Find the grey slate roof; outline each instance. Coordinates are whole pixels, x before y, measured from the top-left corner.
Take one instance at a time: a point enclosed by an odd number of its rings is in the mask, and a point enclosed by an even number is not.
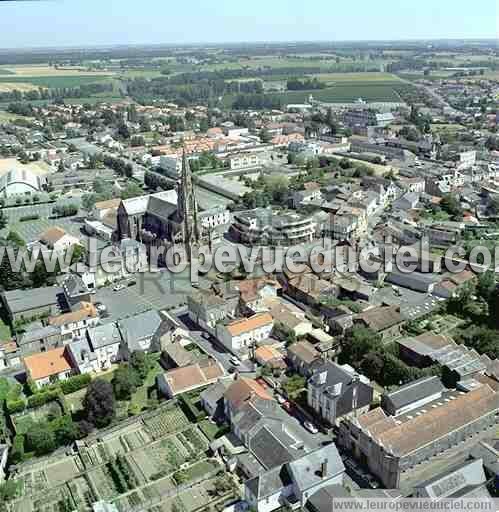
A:
[[[121,343],[121,336],[116,324],[112,323],[107,323],[109,324],[99,325],[93,328],[88,329],[87,333],[90,344],[95,349],[107,346],[116,344],[117,343]]]
[[[467,462],[448,468],[445,472],[415,486],[423,492],[423,496],[435,498],[442,498],[451,497],[467,489],[467,493],[473,487],[480,486],[486,482],[486,477],[484,473],[482,459],[475,459],[477,460]]]
[[[58,287],[45,287],[26,290],[13,290],[3,292],[3,296],[6,303],[12,314],[21,313],[21,312],[58,304],[59,300],[58,296],[62,294],[63,290]]]
[[[80,365],[84,363],[84,356],[88,356],[91,361],[97,358],[97,356],[91,349],[88,339],[86,337],[76,338],[76,339],[69,343],[68,348],[72,355],[76,363],[76,364]]]
[[[277,467],[259,475],[248,481],[245,484],[251,492],[258,500],[272,495],[291,484],[291,480],[285,465],[280,467]]]
[[[138,341],[142,339],[151,338],[156,332],[162,323],[162,319],[157,310],[151,310],[119,321],[118,324],[119,329],[123,338],[127,343],[129,350],[132,351],[140,348]]]
[[[59,328],[50,325],[28,331],[22,334],[17,340],[19,345],[23,345],[31,342],[39,340],[44,339],[50,336],[55,336],[60,334]]]
[[[251,438],[249,442],[249,448],[254,455],[266,469],[271,469],[277,466],[282,466],[283,464],[292,460],[293,456],[283,443],[274,435],[268,427],[264,425]]]
[[[342,460],[334,443],[331,443],[307,454],[300,458],[287,464],[291,476],[296,485],[302,492],[314,486],[323,481],[334,477],[344,472],[345,470]],[[324,476],[321,475],[321,468],[323,463],[326,463],[325,472]]]
[[[399,409],[412,403],[433,395],[438,393],[442,393],[445,389],[442,383],[438,377],[434,376],[432,377],[425,377],[409,383],[392,392],[385,395],[385,399],[390,401],[393,405],[395,409]]]

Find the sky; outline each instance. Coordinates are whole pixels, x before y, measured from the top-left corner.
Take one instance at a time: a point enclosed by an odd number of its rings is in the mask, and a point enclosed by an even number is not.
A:
[[[237,0],[60,0],[14,1],[0,0],[0,48],[83,46],[118,44],[167,44],[269,41],[319,41],[472,38],[498,38],[498,0]]]

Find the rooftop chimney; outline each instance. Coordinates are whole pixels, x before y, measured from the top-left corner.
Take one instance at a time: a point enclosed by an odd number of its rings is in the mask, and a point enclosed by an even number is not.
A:
[[[321,469],[320,474],[321,478],[326,478],[327,474],[328,461],[327,457],[321,464]]]

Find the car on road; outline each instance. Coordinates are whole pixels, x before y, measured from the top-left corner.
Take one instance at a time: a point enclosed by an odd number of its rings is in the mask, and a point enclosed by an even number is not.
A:
[[[113,287],[113,291],[117,292],[122,290],[126,288],[125,287],[123,284],[118,284]]]
[[[207,332],[203,332],[202,335],[203,338],[209,340],[211,337],[211,335]]]
[[[237,366],[241,365],[241,361],[237,358],[238,357],[232,356],[229,360],[232,365]]]
[[[99,302],[98,302],[94,304],[97,311],[100,313],[107,311],[107,307],[103,304]]]
[[[312,423],[308,421],[305,421],[303,425],[309,432],[313,434],[317,434],[319,431],[317,427]]]
[[[136,283],[136,280],[129,280],[127,283],[127,287],[130,287],[136,285],[137,281]]]
[[[276,399],[279,404],[282,405],[286,402],[286,400],[282,395],[278,394],[276,394]]]

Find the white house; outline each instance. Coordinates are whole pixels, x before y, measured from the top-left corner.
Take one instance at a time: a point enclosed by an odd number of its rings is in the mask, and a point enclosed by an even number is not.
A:
[[[122,339],[119,331],[117,327],[113,322],[108,324],[100,325],[87,330],[87,337],[91,351],[96,355],[96,365],[99,370],[109,369],[113,363],[118,362],[120,358],[119,356]]]
[[[217,337],[227,349],[233,352],[246,351],[252,344],[257,343],[268,338],[272,331],[274,323],[272,316],[268,313],[260,313],[248,318],[240,319],[232,322],[227,325],[221,324],[217,324]]]
[[[71,247],[80,244],[80,240],[78,238],[68,234],[61,228],[57,226],[55,226],[48,229],[41,234],[39,238],[40,242],[50,249],[58,253],[63,253]]]
[[[35,384],[38,388],[55,383],[68,378],[73,374],[73,369],[65,347],[59,347],[48,351],[28,356],[24,358],[24,363],[28,378],[32,379]]]
[[[77,336],[81,336],[85,335],[88,328],[95,327],[99,322],[99,317],[96,309],[94,305],[88,302],[80,302],[71,312],[55,316],[49,317],[48,324],[60,328],[61,336],[63,342],[67,342]]]

